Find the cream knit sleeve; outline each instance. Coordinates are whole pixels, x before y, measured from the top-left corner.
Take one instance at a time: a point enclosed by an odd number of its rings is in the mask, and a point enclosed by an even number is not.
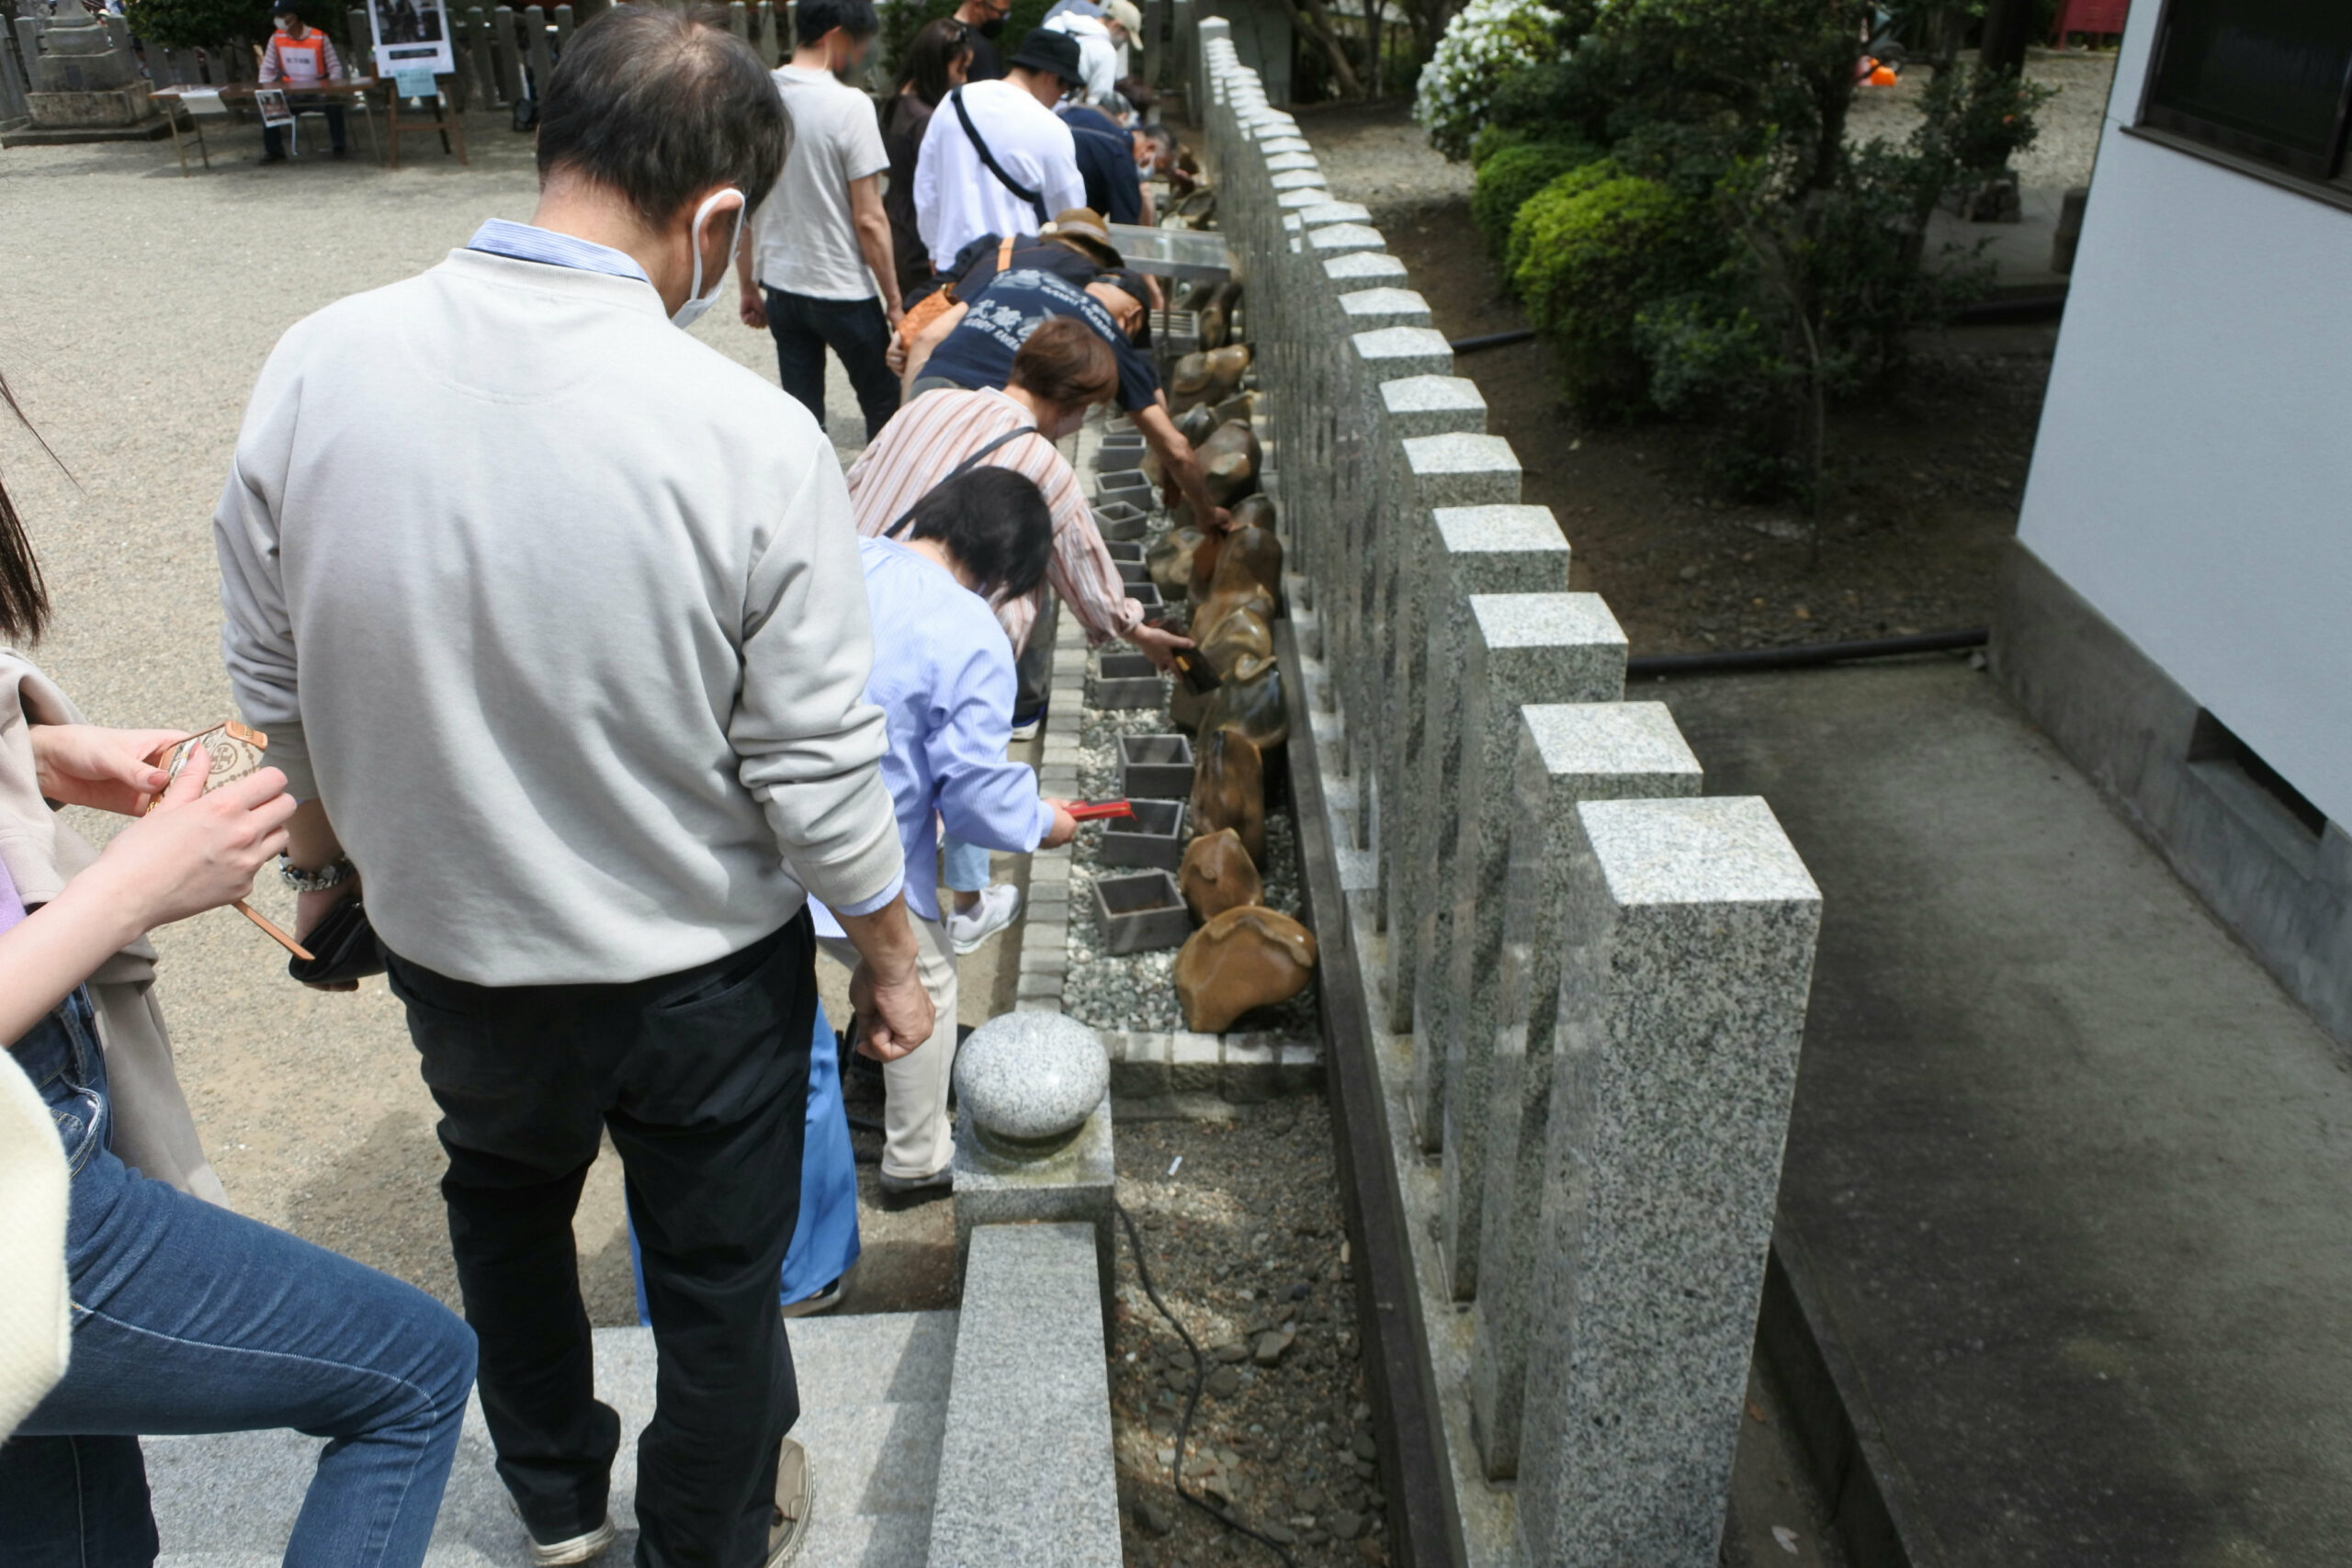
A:
[[[0,1278],[8,1283],[0,1292],[0,1439],[6,1438],[63,1374],[70,1352],[69,1296],[64,1255],[70,1179],[57,1132],[44,1103],[8,1050],[0,1047]]]
[[[885,716],[863,698],[872,662],[872,633],[851,504],[838,464],[827,452],[819,454],[751,571],[745,604],[742,685],[729,727],[743,784],[762,802],[786,864],[807,891],[832,909],[857,915],[887,903],[903,881],[903,861],[892,801],[877,766],[888,744]]]

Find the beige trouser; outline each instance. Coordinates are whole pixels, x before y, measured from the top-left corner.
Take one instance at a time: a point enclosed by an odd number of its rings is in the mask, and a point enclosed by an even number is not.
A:
[[[908,918],[917,938],[918,974],[935,1010],[935,1025],[932,1036],[915,1051],[882,1066],[887,1099],[882,1172],[897,1179],[922,1179],[944,1168],[952,1159],[953,1141],[948,1111],[948,1097],[957,1038],[957,972],[955,953],[944,923],[917,918],[910,909]],[[827,953],[854,971],[860,958],[846,938],[826,938],[820,941]]]

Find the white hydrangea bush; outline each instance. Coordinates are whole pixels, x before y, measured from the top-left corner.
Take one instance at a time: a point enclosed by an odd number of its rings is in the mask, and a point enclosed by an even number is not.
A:
[[[1419,80],[1413,118],[1425,129],[1433,146],[1450,159],[1459,161],[1468,156],[1471,142],[1485,122],[1502,78],[1512,71],[1557,57],[1564,51],[1563,17],[1544,0],[1473,0],[1450,21]]]

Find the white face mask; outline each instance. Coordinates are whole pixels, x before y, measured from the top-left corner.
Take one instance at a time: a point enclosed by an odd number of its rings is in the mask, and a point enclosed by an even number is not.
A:
[[[717,204],[730,195],[739,198],[734,212],[734,226],[726,253],[730,258],[735,254],[748,204],[740,192],[730,188],[716,191],[700,205],[694,219],[690,238],[694,266],[688,297],[671,318],[674,326],[683,329],[689,327],[715,302],[722,288],[726,267],[722,263],[707,294],[703,293],[703,232],[706,220]]]

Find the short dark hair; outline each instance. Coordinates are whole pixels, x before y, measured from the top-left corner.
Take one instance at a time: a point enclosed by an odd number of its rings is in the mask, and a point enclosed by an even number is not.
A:
[[[956,58],[972,53],[968,28],[950,16],[927,23],[917,34],[909,50],[898,81],[893,87],[893,97],[912,86],[913,94],[928,106],[936,107],[951,88],[950,70]]]
[[[790,125],[768,71],[749,45],[728,30],[725,14],[708,7],[639,1],[613,7],[577,30],[545,88],[537,140],[537,165],[542,183],[560,172],[572,173],[623,195],[649,227],[668,225],[688,201],[713,186],[732,186],[755,208],[777,182],[789,145]]]
[[[910,538],[939,540],[967,573],[978,580],[978,592],[993,602],[1025,596],[1044,580],[1054,545],[1051,512],[1037,484],[1011,468],[985,465],[953,477],[923,495],[911,511]]]
[[[1066,407],[1082,407],[1108,398],[1117,389],[1119,369],[1117,357],[1110,344],[1079,316],[1048,316],[1033,329],[1015,355],[1007,382],[1042,400]]]
[[[37,640],[46,626],[50,614],[50,604],[43,577],[19,517],[4,486],[0,486],[0,638],[26,645]],[[0,404],[31,430],[5,379],[0,378]]]
[[[1148,141],[1173,165],[1179,151],[1178,138],[1162,123],[1139,123],[1132,129]]]
[[[879,30],[879,21],[872,0],[799,0],[795,9],[795,34],[801,47],[812,46],[836,27],[847,32],[854,39],[861,39],[872,37]]]

